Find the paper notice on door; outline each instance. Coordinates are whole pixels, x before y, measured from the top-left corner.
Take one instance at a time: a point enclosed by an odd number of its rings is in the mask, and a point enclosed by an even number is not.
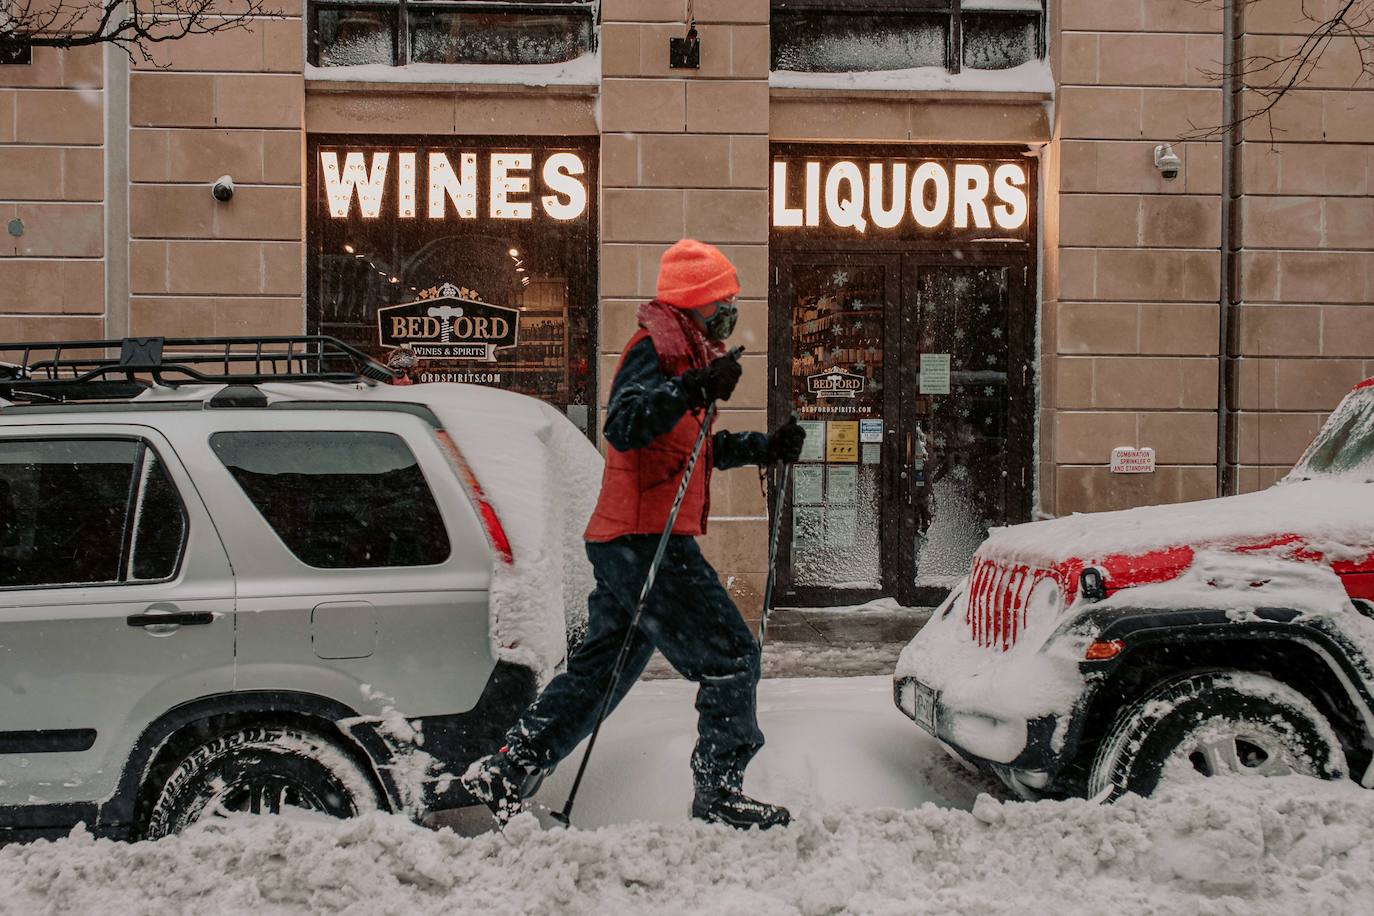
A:
[[[919,389],[921,395],[949,395],[951,388],[951,372],[950,353],[921,353],[919,365]]]
[[[867,465],[879,465],[881,462],[881,446],[877,444],[861,444],[861,463]]]
[[[858,463],[858,421],[839,421],[833,420],[827,422],[825,460],[829,463]]]
[[[798,423],[806,435],[799,461],[824,461],[825,435],[826,422],[821,420],[802,420]]]
[[[819,547],[822,543],[823,519],[823,510],[819,507],[794,507],[793,512],[793,543],[796,548],[812,548]]]
[[[882,419],[862,419],[859,421],[860,427],[860,443],[879,443],[883,442],[883,436],[884,428]]]
[[[858,468],[853,466],[828,466],[826,473],[826,505],[843,504],[841,505],[854,505],[857,501]]]
[[[855,544],[857,523],[857,509],[850,507],[827,507],[825,525],[825,542],[828,547],[846,548],[851,547]]]
[[[819,504],[823,501],[822,480],[822,465],[798,465],[792,469],[792,495],[793,503],[797,505]]]

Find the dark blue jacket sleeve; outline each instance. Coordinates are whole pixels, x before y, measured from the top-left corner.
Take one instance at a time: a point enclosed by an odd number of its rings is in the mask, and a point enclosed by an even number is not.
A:
[[[688,409],[687,399],[677,380],[662,373],[652,339],[645,338],[627,352],[613,381],[603,433],[607,441],[620,452],[645,447],[656,438],[672,429]]]
[[[689,409],[687,399],[677,379],[663,374],[651,339],[645,338],[627,352],[613,381],[603,432],[607,441],[620,452],[645,447],[657,437],[671,430]],[[758,433],[733,433],[721,431],[714,434],[712,444],[715,468],[722,470],[749,464],[763,464],[768,436]]]

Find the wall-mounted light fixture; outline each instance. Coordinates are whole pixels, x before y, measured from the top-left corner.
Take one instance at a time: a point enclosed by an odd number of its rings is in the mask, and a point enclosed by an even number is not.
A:
[[[695,23],[694,16],[689,21],[689,28],[685,37],[670,37],[670,48],[669,63],[671,69],[699,69],[701,50],[699,35]]]

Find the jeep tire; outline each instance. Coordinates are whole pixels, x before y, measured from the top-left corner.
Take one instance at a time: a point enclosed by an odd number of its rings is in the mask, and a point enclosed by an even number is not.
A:
[[[1326,718],[1304,695],[1278,680],[1249,672],[1217,672],[1189,675],[1165,681],[1122,710],[1100,744],[1088,780],[1088,796],[1110,801],[1129,791],[1148,797],[1164,782],[1229,773],[1260,776],[1299,774],[1328,779],[1346,778],[1348,770],[1341,744]]]
[[[264,726],[243,728],[206,740],[187,751],[156,792],[143,833],[144,838],[154,839],[179,832],[202,819],[234,813],[278,813],[290,807],[345,818],[377,810],[385,805],[370,775],[338,743],[313,732],[288,727]]]

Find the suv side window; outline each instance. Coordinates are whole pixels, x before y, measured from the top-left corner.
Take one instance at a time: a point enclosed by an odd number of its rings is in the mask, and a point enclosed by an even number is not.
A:
[[[297,559],[314,568],[365,568],[434,565],[447,560],[451,547],[442,516],[413,453],[400,436],[391,433],[344,431],[254,431],[213,433],[210,446],[257,509]]]
[[[165,580],[175,576],[186,540],[186,515],[176,490],[156,452],[140,439],[61,439],[0,441],[0,588],[127,583]]]

